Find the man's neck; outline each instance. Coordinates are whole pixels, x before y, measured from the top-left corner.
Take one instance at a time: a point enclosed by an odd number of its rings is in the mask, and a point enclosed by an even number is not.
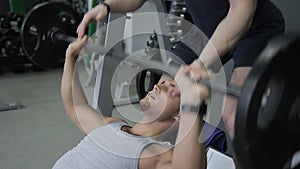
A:
[[[166,121],[162,121],[164,122],[156,121],[148,123],[137,123],[136,125],[129,129],[129,132],[132,134],[148,137],[155,137],[159,135],[171,127],[174,122],[173,120],[170,120]]]

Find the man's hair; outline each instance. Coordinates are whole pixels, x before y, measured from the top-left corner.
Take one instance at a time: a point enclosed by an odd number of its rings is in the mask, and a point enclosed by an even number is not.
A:
[[[157,84],[163,75],[166,76],[168,76],[172,78],[173,80],[174,78],[174,77],[170,75],[170,74],[164,71],[155,69],[150,69],[152,70],[148,70],[153,74],[154,78],[154,83],[152,84]],[[153,71],[154,70],[156,71]]]

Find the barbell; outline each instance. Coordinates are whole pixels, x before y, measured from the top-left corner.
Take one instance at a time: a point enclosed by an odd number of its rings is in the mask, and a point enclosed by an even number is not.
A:
[[[212,85],[209,79],[202,79],[198,82],[203,84],[217,91],[239,97],[235,128],[234,148],[238,159],[241,164],[245,169],[256,168],[270,168],[275,169],[284,167],[294,153],[300,149],[300,81],[296,70],[300,64],[300,60],[297,54],[300,47],[300,40],[299,36],[283,36],[272,41],[261,54],[253,66],[253,68],[246,80],[243,88],[232,86],[225,86],[216,84]],[[81,19],[77,13],[69,6],[65,4],[57,2],[46,2],[38,5],[28,12],[24,20],[21,31],[22,45],[27,56],[35,63],[43,67],[50,68],[60,67],[64,63],[65,51],[69,43],[74,41],[76,29]],[[126,57],[126,60],[146,68],[152,68],[151,71],[159,73],[163,72],[167,72],[172,75],[176,74],[178,67],[172,66],[167,66],[155,60],[146,60],[136,57]],[[89,43],[84,47],[89,50],[104,54],[112,51],[99,46]],[[113,51],[113,57],[121,59],[125,58],[124,53]]]

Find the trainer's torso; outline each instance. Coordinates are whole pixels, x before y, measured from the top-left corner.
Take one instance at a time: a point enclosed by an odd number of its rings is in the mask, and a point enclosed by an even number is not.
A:
[[[226,16],[229,10],[230,5],[228,0],[185,0],[187,8],[189,13],[192,17],[194,24],[210,38],[214,31],[218,25]],[[257,0],[257,6],[252,25],[249,31],[252,31],[258,28],[267,24],[278,17],[281,17],[281,13],[270,0]]]

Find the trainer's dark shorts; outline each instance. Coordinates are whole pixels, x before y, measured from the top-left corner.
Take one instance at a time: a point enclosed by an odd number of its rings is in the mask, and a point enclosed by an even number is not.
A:
[[[253,24],[249,30],[236,45],[232,50],[225,55],[220,58],[223,64],[232,58],[234,61],[234,68],[241,67],[252,67],[255,61],[259,56],[262,51],[267,45],[269,40],[279,35],[283,34],[285,29],[285,25],[284,20],[280,12],[276,12],[272,17],[268,19],[268,22],[262,21],[262,18],[257,17],[253,19],[261,20],[255,23],[261,23],[259,24]],[[176,55],[181,59],[187,64],[191,63],[198,58],[201,52],[190,48],[191,45],[187,45],[183,42],[179,42],[176,46],[173,52]],[[192,35],[188,37],[193,37]],[[188,40],[185,41],[188,42]],[[197,44],[194,45],[197,46]]]

